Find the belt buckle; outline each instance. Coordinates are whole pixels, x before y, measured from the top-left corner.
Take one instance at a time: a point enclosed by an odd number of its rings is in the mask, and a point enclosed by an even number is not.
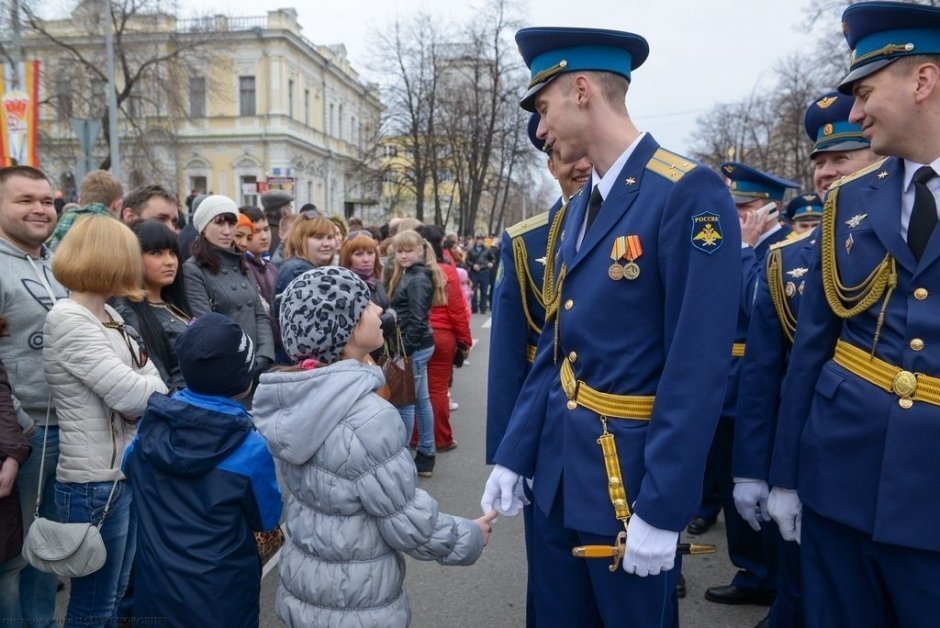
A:
[[[897,373],[892,382],[892,391],[900,398],[898,404],[905,409],[909,409],[913,404],[912,398],[917,386],[917,378],[915,374],[909,371],[903,370]]]

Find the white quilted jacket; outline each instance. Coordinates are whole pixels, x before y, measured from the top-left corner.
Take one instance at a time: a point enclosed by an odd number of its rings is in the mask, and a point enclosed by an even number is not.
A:
[[[437,501],[416,486],[416,468],[405,444],[405,427],[396,409],[372,391],[385,383],[381,371],[350,359],[329,366],[301,372],[276,372],[263,374],[253,402],[255,424],[280,464],[282,476],[290,491],[286,512],[287,538],[279,560],[280,580],[276,604],[277,615],[289,626],[311,628],[402,628],[410,622],[409,602],[402,588],[405,567],[402,552],[421,560],[433,560],[446,565],[465,565],[475,562],[483,550],[481,531],[473,521],[439,512]]]
[[[136,433],[136,426],[127,423],[120,416],[138,417],[143,414],[150,396],[155,392],[166,393],[167,389],[154,365],[149,360],[140,371],[134,369],[130,351],[119,331],[105,328],[90,310],[69,299],[61,299],[48,313],[43,330],[43,365],[59,420],[60,453],[56,476],[59,481],[77,483],[100,482],[124,479],[120,467],[125,449]],[[124,322],[116,311],[106,306],[115,322]]]

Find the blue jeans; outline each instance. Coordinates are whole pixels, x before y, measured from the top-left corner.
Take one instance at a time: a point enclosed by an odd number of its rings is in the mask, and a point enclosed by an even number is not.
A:
[[[5,620],[9,617],[28,620],[25,625],[38,628],[55,626],[56,576],[41,572],[31,567],[19,556],[0,564],[0,619]],[[40,425],[29,441],[33,451],[20,469],[17,480],[24,530],[24,536],[33,519],[40,478],[40,463],[45,427]],[[45,461],[43,472],[44,489],[40,515],[54,519],[56,511],[53,484],[59,453],[59,427],[50,425],[46,446]]]
[[[85,577],[71,579],[71,591],[65,626],[115,626],[116,605],[123,596],[127,586],[136,546],[136,519],[131,507],[132,498],[129,485],[123,481],[118,483],[110,508],[101,530],[107,553],[105,565],[98,571]],[[58,520],[64,522],[89,522],[96,524],[100,521],[112,486],[112,482],[74,483],[65,483],[55,480],[55,500],[58,511]]]
[[[417,451],[427,455],[435,456],[434,417],[429,394],[427,374],[427,365],[434,351],[434,345],[425,349],[420,349],[411,354],[416,391],[416,402],[412,405],[398,407],[401,416],[406,428],[406,442],[410,442],[414,427],[415,416],[417,409],[418,431],[418,439]]]

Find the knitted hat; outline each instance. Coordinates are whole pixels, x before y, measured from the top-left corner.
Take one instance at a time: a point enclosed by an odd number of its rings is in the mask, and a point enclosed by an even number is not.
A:
[[[196,319],[179,337],[175,344],[181,372],[188,388],[194,392],[209,395],[233,397],[248,390],[252,383],[254,360],[254,348],[251,339],[232,319],[217,313],[209,313]]]
[[[239,213],[236,203],[231,199],[222,195],[211,195],[202,200],[195,212],[192,219],[192,224],[198,233],[202,233],[206,227],[218,216],[224,214],[232,214],[236,219]]]
[[[281,306],[279,318],[284,348],[291,359],[298,362],[310,357],[326,364],[334,361],[348,342],[364,311],[370,302],[370,291],[366,283],[351,270],[341,267],[322,267],[305,272],[291,282],[281,296]]]
[[[248,216],[242,213],[239,213],[236,228],[243,227],[247,229],[250,234],[255,234],[255,229],[254,224]]]

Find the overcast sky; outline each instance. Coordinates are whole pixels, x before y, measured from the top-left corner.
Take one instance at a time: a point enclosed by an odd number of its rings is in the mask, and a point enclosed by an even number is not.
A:
[[[814,37],[801,31],[807,0],[528,0],[527,25],[550,26],[591,26],[630,31],[643,35],[650,42],[650,59],[635,72],[627,106],[640,129],[651,131],[663,146],[679,152],[688,151],[690,135],[697,117],[718,103],[737,100],[773,87],[773,63],[793,52],[812,49]],[[355,68],[367,76],[368,34],[389,24],[396,17],[406,18],[419,10],[463,22],[472,16],[471,2],[447,0],[255,0],[245,4],[222,0],[187,0],[180,5],[185,13],[216,13],[245,16],[265,15],[267,10],[295,6],[304,35],[318,44],[343,43]],[[837,22],[829,30],[839,33]],[[573,8],[584,9],[574,14]]]

